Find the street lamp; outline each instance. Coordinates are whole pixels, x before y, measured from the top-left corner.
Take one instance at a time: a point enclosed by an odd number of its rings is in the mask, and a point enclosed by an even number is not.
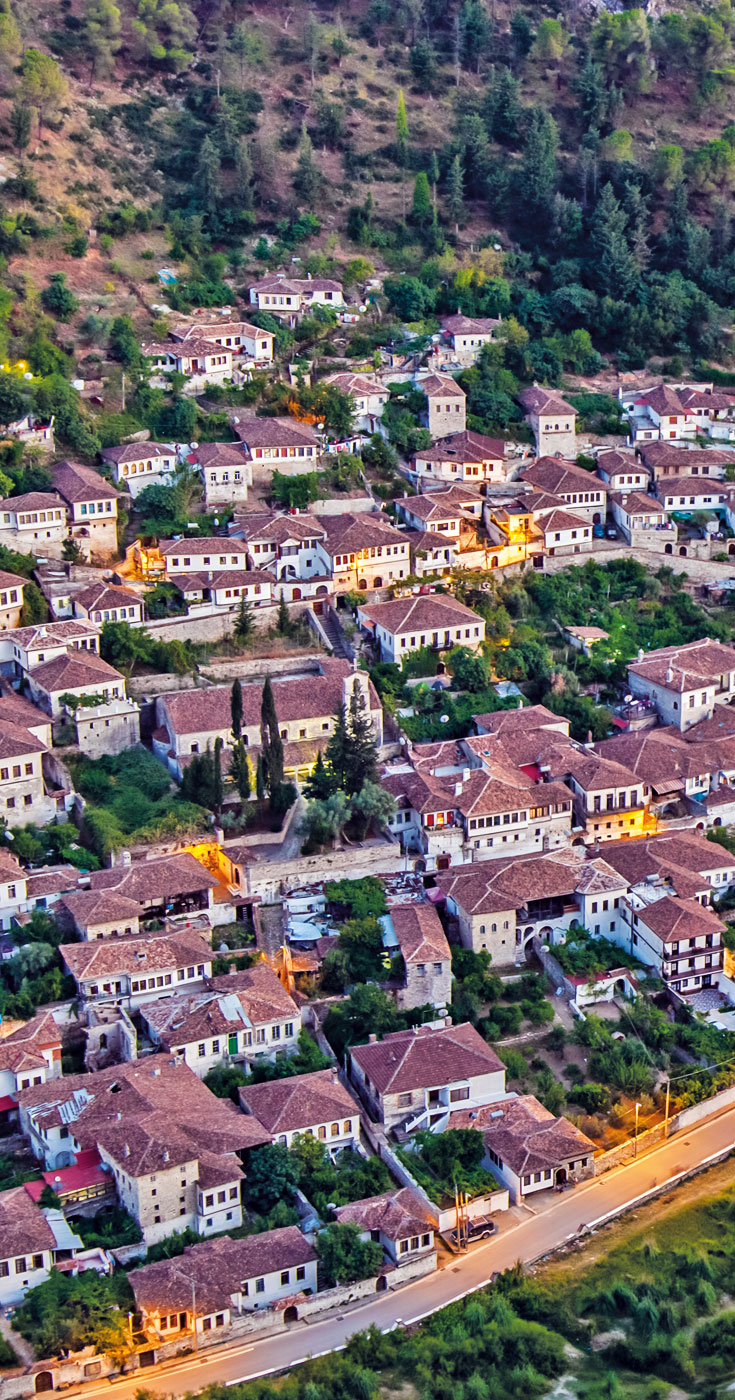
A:
[[[639,1120],[639,1116],[640,1102],[635,1102],[635,1119],[634,1142],[634,1157],[637,1157],[638,1124]]]

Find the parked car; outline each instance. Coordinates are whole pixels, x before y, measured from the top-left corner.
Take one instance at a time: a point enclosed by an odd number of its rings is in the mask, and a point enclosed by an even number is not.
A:
[[[467,1237],[468,1241],[491,1238],[497,1231],[497,1225],[487,1216],[479,1216],[468,1221],[467,1226]]]
[[[612,526],[608,526],[606,530],[606,534],[608,539],[617,539],[618,532],[616,528]]]
[[[593,537],[600,539],[605,537],[605,531],[603,526],[598,524],[593,526]]]

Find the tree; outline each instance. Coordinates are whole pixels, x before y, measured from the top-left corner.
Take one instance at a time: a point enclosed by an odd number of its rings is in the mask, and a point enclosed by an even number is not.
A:
[[[337,840],[348,821],[350,813],[349,799],[341,789],[337,789],[324,800],[317,799],[309,801],[301,823],[300,832],[303,836],[308,847],[325,846]]]
[[[279,602],[276,625],[276,630],[280,636],[288,636],[291,630],[291,626],[287,604],[286,604],[283,590],[280,591]]]
[[[34,1347],[39,1355],[55,1356],[68,1351],[79,1351],[90,1346],[94,1354],[108,1353],[121,1363],[131,1350],[128,1316],[134,1306],[132,1291],[124,1272],[103,1277],[91,1270],[74,1275],[53,1269],[49,1278],[31,1290],[16,1310],[14,1322],[18,1330]]]
[[[242,686],[238,677],[232,684],[230,705],[231,711],[231,731],[233,738],[236,742],[241,739],[243,710]]]
[[[306,203],[313,206],[319,195],[323,184],[323,175],[314,161],[312,144],[304,121],[302,128],[298,159],[293,178],[293,185],[295,192],[303,198]]]
[[[310,10],[307,14],[304,24],[303,36],[304,44],[304,55],[309,64],[311,85],[314,88],[316,67],[320,56],[323,36],[321,27],[314,13]]]
[[[127,315],[114,318],[111,327],[108,348],[112,357],[122,363],[126,369],[138,369],[142,363],[142,358],[137,336],[131,319]]]
[[[69,537],[64,542],[62,548],[62,556],[65,561],[77,565],[83,563],[85,559],[84,551],[79,543],[76,539]]]
[[[487,687],[489,680],[489,668],[487,662],[481,657],[474,654],[466,648],[458,647],[453,652],[450,658],[450,662],[454,683],[457,689],[472,692],[478,692],[483,690]]]
[[[344,786],[346,770],[349,739],[347,724],[347,713],[344,702],[340,702],[334,717],[334,726],[326,748],[325,757],[329,770],[333,775],[337,785]]]
[[[410,49],[409,59],[412,75],[417,86],[425,91],[430,90],[435,82],[437,73],[436,52],[434,46],[429,39],[419,38],[414,46]]]
[[[464,216],[464,173],[461,156],[457,153],[452,162],[447,176],[446,195],[447,210],[455,228],[455,234],[459,234],[459,226]]]
[[[204,753],[193,755],[183,773],[180,791],[182,798],[214,811],[216,807],[217,794],[215,763],[212,753],[209,749]]]
[[[387,825],[395,814],[396,806],[394,797],[377,783],[367,780],[353,798],[351,806],[352,821],[359,826],[361,840],[363,839],[372,825],[379,827]]]
[[[261,703],[261,749],[268,792],[272,803],[276,793],[283,783],[284,775],[284,758],[283,743],[280,734],[272,686],[269,677],[266,677],[263,687]]]
[[[26,102],[16,101],[11,109],[10,118],[10,123],[13,145],[19,159],[29,143],[31,132],[31,108]]]
[[[105,77],[113,70],[115,56],[120,47],[121,18],[119,8],[110,0],[86,0],[84,15],[84,43],[90,58],[90,76]]]
[[[260,1213],[265,1214],[282,1199],[290,1199],[298,1183],[298,1161],[281,1143],[255,1148],[249,1155],[244,1186],[245,1203]]]
[[[374,727],[363,688],[355,682],[351,695],[347,722],[348,740],[344,771],[344,786],[348,794],[352,795],[360,791],[366,782],[374,782],[377,777],[377,757],[378,747]]]
[[[212,214],[217,208],[221,195],[221,154],[212,136],[208,133],[201,142],[195,174],[194,183],[200,206]]]
[[[48,279],[48,284],[41,294],[41,301],[45,309],[55,316],[57,320],[67,322],[78,309],[79,303],[74,295],[66,285],[66,275],[60,272],[51,274]]]
[[[246,746],[242,739],[238,739],[233,748],[230,763],[230,774],[242,802],[247,802],[250,798],[252,789],[250,767]]]
[[[420,171],[416,177],[414,187],[413,204],[411,214],[411,221],[421,229],[425,229],[433,222],[433,208],[428,177],[425,171]]]
[[[374,984],[356,987],[347,999],[331,1008],[324,1022],[325,1034],[336,1054],[342,1058],[347,1047],[367,1040],[370,1034],[375,1034],[379,1037],[398,1028],[401,1023],[393,1001],[381,988]]]
[[[304,795],[310,799],[326,800],[336,789],[338,785],[336,778],[326,766],[320,749],[315,765],[304,786]]]
[[[256,770],[256,797],[259,802],[263,802],[267,795],[267,777],[265,765],[262,753],[258,755]]]
[[[40,139],[45,122],[57,112],[66,100],[68,93],[68,83],[55,60],[50,55],[31,47],[25,50],[21,66],[21,89],[23,98],[28,105],[36,109],[38,120],[38,131]]]
[[[4,0],[0,7],[0,67],[7,77],[15,67],[21,55],[23,46],[20,30],[10,7],[9,0]]]
[[[254,610],[243,591],[240,597],[238,608],[233,628],[233,638],[240,646],[245,646],[252,640],[255,630]]]
[[[594,274],[600,293],[620,299],[627,299],[631,294],[638,280],[635,266],[626,237],[628,222],[626,214],[615,195],[612,185],[608,183],[604,187],[591,220],[590,243],[594,259]]]
[[[382,1265],[382,1247],[371,1240],[362,1241],[358,1227],[352,1224],[344,1225],[332,1223],[317,1235],[316,1248],[327,1285],[344,1284],[375,1276]]]
[[[524,148],[520,179],[520,191],[525,202],[528,216],[527,221],[531,226],[537,221],[542,228],[549,224],[557,182],[557,155],[558,136],[556,124],[548,112],[540,108],[532,109]]]
[[[215,814],[219,819],[224,799],[222,765],[223,739],[219,736],[215,739],[214,752],[214,760],[212,805]]]

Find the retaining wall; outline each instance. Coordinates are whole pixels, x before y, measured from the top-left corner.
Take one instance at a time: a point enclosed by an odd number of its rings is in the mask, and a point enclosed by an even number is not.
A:
[[[292,860],[261,862],[248,868],[249,892],[261,896],[264,902],[277,902],[279,896],[299,888],[304,882],[345,877],[359,879],[369,875],[392,874],[411,870],[412,859],[402,854],[399,843],[382,843],[372,847],[340,850],[299,857]]]

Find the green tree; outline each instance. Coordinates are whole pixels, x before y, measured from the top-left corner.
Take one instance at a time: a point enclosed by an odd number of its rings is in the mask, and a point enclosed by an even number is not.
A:
[[[234,745],[230,762],[230,774],[242,802],[247,802],[251,795],[252,786],[251,781],[250,765],[246,746],[240,738]]]
[[[325,765],[321,749],[317,756],[316,762],[304,786],[304,796],[310,799],[326,800],[338,786],[337,779]]]
[[[31,107],[23,101],[15,101],[10,113],[10,124],[13,146],[19,159],[29,143],[31,132]]]
[[[249,1153],[244,1188],[245,1204],[264,1215],[281,1200],[291,1198],[298,1183],[298,1161],[285,1146],[275,1144],[256,1148]]]
[[[548,112],[540,108],[532,108],[524,147],[520,178],[520,191],[526,206],[527,222],[531,227],[536,221],[542,228],[548,226],[557,185],[557,158],[558,136],[556,124]]]
[[[356,682],[351,693],[347,722],[347,748],[344,765],[344,780],[343,785],[349,795],[359,792],[366,782],[375,782],[377,778],[377,761],[378,745],[374,727],[363,688]]]
[[[413,204],[411,214],[411,221],[421,229],[425,229],[433,222],[433,208],[428,177],[425,171],[420,171],[416,177],[414,187]]]
[[[309,848],[328,845],[337,840],[349,820],[350,808],[348,799],[344,791],[338,788],[325,799],[314,799],[308,802],[300,827],[300,832]]]
[[[68,84],[57,63],[51,56],[30,46],[24,53],[21,65],[21,89],[23,100],[37,112],[39,138],[41,137],[45,123],[58,112],[68,96]]]
[[[255,632],[254,610],[243,591],[240,598],[233,628],[233,638],[238,645],[245,646],[252,640]]]
[[[448,171],[446,187],[446,201],[448,214],[455,227],[455,233],[459,234],[459,226],[464,216],[464,173],[461,156],[457,152]]]
[[[121,47],[121,17],[119,8],[110,0],[85,0],[84,15],[84,44],[90,60],[90,77],[106,77],[114,68],[115,56]]]
[[[108,1353],[121,1363],[131,1350],[128,1315],[134,1306],[132,1291],[124,1273],[102,1276],[90,1270],[74,1275],[53,1269],[47,1281],[30,1290],[15,1312],[14,1324],[39,1355],[56,1356],[65,1351],[80,1351],[90,1346],[94,1353]]]
[[[396,808],[395,798],[377,783],[367,779],[352,799],[351,814],[353,824],[358,827],[360,839],[364,839],[371,826],[383,827],[394,817]]]
[[[131,370],[139,368],[142,363],[141,351],[132,321],[127,315],[114,318],[110,329],[109,350],[112,357],[122,363],[124,367]]]
[[[242,686],[238,677],[232,684],[230,705],[231,713],[231,729],[232,737],[236,742],[240,740],[242,729],[243,707]]]
[[[284,759],[283,742],[281,738],[274,697],[270,677],[266,677],[263,687],[261,703],[261,749],[265,770],[268,792],[272,803],[276,792],[280,789],[284,778]]]
[[[221,195],[221,157],[220,152],[212,136],[208,134],[203,138],[199,151],[194,181],[194,185],[200,206],[211,214],[217,209]]]
[[[223,739],[219,736],[215,739],[213,766],[213,795],[212,805],[215,815],[220,818],[224,798],[222,764]]]
[[[626,237],[628,222],[627,215],[615,195],[612,185],[608,183],[604,186],[591,221],[590,243],[594,259],[594,274],[600,291],[606,295],[626,299],[630,296],[637,282],[636,268]]]
[[[358,1226],[332,1223],[317,1235],[316,1248],[327,1285],[352,1283],[376,1275],[382,1264],[382,1250],[380,1245],[372,1241],[362,1241]]]
[[[312,143],[304,121],[302,128],[298,158],[293,178],[293,186],[295,191],[308,205],[313,206],[318,198],[323,186],[323,176],[314,159]]]
[[[66,275],[60,272],[50,274],[47,286],[41,294],[41,300],[44,308],[61,321],[69,321],[79,307],[79,303],[73,293],[66,285]]]
[[[291,629],[291,625],[289,616],[288,607],[285,601],[283,590],[280,591],[279,602],[276,625],[276,630],[280,636],[289,636]]]

